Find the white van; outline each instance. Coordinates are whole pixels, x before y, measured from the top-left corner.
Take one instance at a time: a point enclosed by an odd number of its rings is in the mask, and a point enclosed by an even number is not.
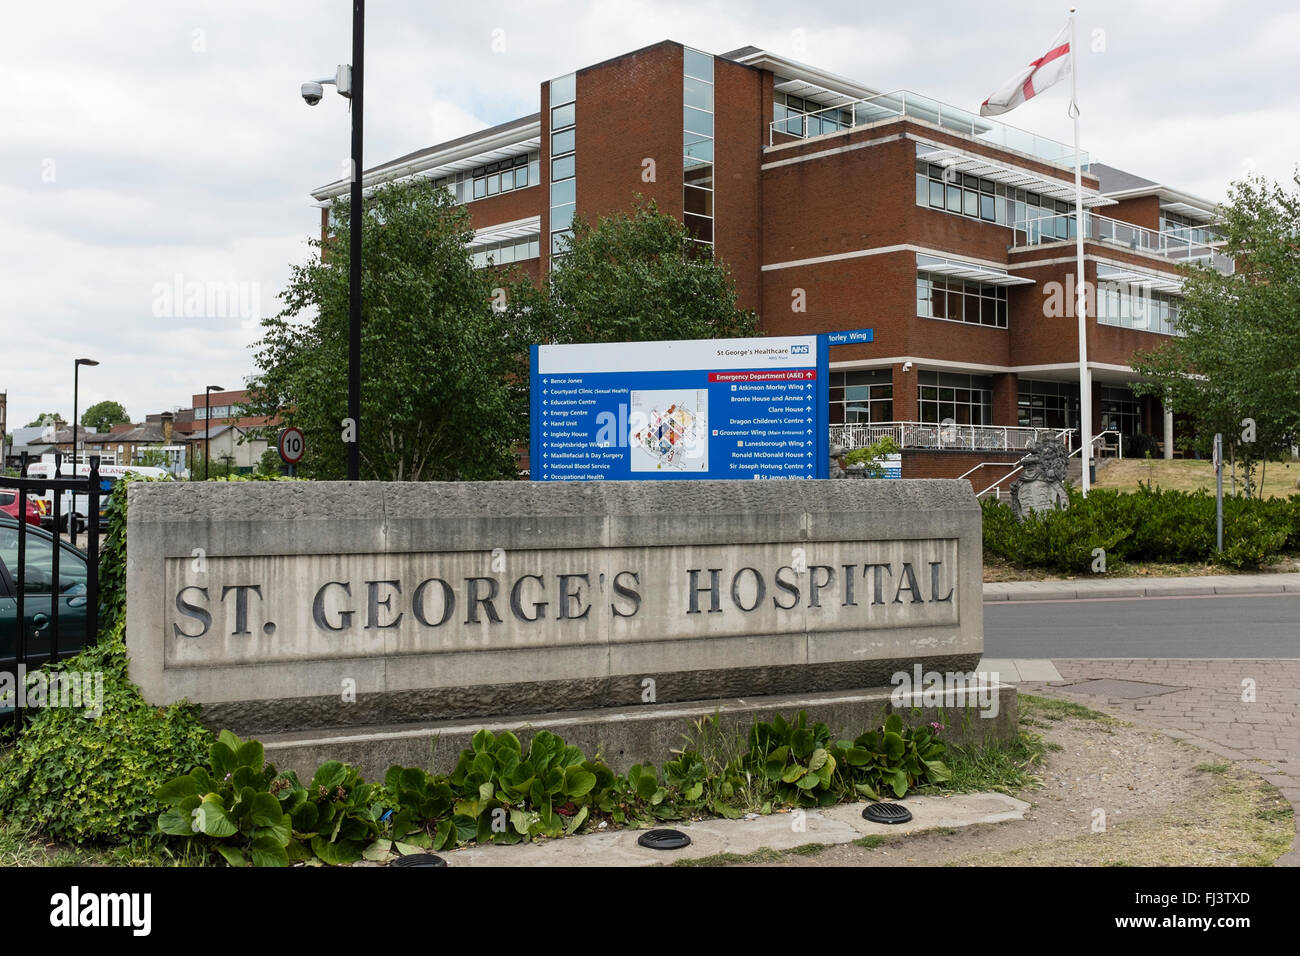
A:
[[[137,465],[101,465],[99,469],[100,486],[99,517],[101,531],[106,527],[106,509],[108,496],[121,478],[129,473],[156,479],[171,479],[171,475],[165,468]],[[67,517],[70,513],[75,514],[78,533],[85,530],[89,503],[87,494],[63,491],[60,503],[60,534],[68,530]],[[32,477],[54,478],[55,466],[52,461],[42,461],[29,464],[27,474]],[[89,476],[90,466],[87,462],[76,465],[75,478]],[[53,515],[54,498],[55,492],[48,490],[44,496],[48,514]],[[72,469],[66,463],[61,469],[60,476],[64,478],[74,477]]]

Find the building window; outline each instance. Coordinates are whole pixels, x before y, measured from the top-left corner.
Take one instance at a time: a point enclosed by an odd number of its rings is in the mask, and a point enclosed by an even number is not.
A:
[[[916,170],[916,205],[952,213],[963,217],[1010,227],[1033,233],[1034,238],[1040,238],[1046,233],[1052,238],[1066,239],[1075,237],[1073,209],[1071,204],[986,179],[960,173],[926,161],[923,156],[935,148],[918,142]]]
[[[1019,383],[1018,410],[1018,426],[1027,427],[1061,429],[1077,427],[1079,418],[1079,393],[1077,384],[1021,379]]]
[[[1101,430],[1118,430],[1122,435],[1132,436],[1141,433],[1141,415],[1139,403],[1129,388],[1123,387],[1101,386]]]
[[[516,239],[512,239],[474,247],[470,253],[472,263],[475,268],[481,268],[491,265],[503,265],[539,257],[540,249],[540,237],[536,235]]]
[[[989,377],[929,371],[921,371],[918,375],[918,413],[920,422],[939,423],[950,421],[964,425],[983,425],[992,423],[992,386]]]
[[[1216,229],[1205,226],[1187,217],[1166,211],[1162,208],[1160,212],[1159,232],[1172,232],[1180,239],[1187,240],[1194,243],[1211,243],[1221,241],[1221,237]]]
[[[551,135],[550,176],[550,242],[551,264],[553,269],[558,254],[562,253],[572,235],[571,225],[576,207],[576,73],[550,81]]]
[[[922,317],[949,320],[1004,329],[1008,328],[1007,307],[1007,289],[1003,286],[982,284],[972,280],[918,271],[917,280],[917,314]]]
[[[683,222],[696,242],[711,246],[715,240],[714,223],[714,64],[712,56],[689,48],[683,48],[683,145],[684,169]]]
[[[463,203],[539,184],[540,152],[535,150],[514,157],[434,180],[434,184],[447,189],[457,203]]]
[[[1167,335],[1179,335],[1176,325],[1178,310],[1176,298],[1167,294],[1150,291],[1126,282],[1108,282],[1103,279],[1097,283],[1097,320],[1099,324],[1121,327]]]
[[[892,384],[892,372],[888,368],[883,370],[832,372],[829,380],[830,424],[852,424],[893,421]]]

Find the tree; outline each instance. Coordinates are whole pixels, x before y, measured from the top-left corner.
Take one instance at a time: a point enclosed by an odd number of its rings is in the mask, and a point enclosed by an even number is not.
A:
[[[26,427],[40,427],[48,424],[52,424],[57,421],[62,421],[63,417],[59,414],[54,412],[43,413],[34,420],[28,423]]]
[[[1133,391],[1160,397],[1176,411],[1191,415],[1195,425],[1194,448],[1206,452],[1216,431],[1224,435],[1225,456],[1244,465],[1247,497],[1259,483],[1254,480],[1255,468],[1295,442],[1300,434],[1300,191],[1292,193],[1258,176],[1232,184],[1219,228],[1225,239],[1222,253],[1236,261],[1236,272],[1226,276],[1204,265],[1185,268],[1184,289],[1176,321],[1178,334],[1158,349],[1136,353],[1131,365],[1145,378]],[[1300,171],[1293,180],[1300,188]]]
[[[713,259],[712,248],[695,242],[681,222],[639,198],[631,215],[619,213],[592,224],[580,217],[574,219],[574,235],[551,273],[549,295],[538,293],[538,300],[522,303],[530,311],[542,311],[559,342],[623,342],[756,336],[758,323],[752,311],[740,309],[728,266]]]
[[[285,465],[276,447],[268,447],[260,457],[256,467],[256,473],[264,475],[279,475],[284,474]]]
[[[531,298],[527,278],[473,267],[466,247],[474,235],[468,212],[443,188],[423,181],[381,187],[364,205],[362,357],[361,477],[391,480],[449,480],[511,478],[517,474],[513,448],[527,441],[528,346],[539,339],[538,315],[495,307],[493,303]],[[333,208],[335,235],[325,243],[310,242],[322,255],[305,265],[293,266],[281,313],[263,321],[263,337],[255,347],[258,372],[249,384],[253,395],[247,414],[281,414],[285,424],[302,428],[307,446],[298,473],[314,478],[342,478],[347,471],[343,421],[347,416],[348,348],[348,257],[351,205],[342,200]]]
[[[167,453],[157,448],[144,448],[136,452],[134,464],[149,467],[167,468],[171,465]]]
[[[130,419],[122,405],[114,401],[104,400],[91,406],[83,413],[80,424],[87,428],[93,428],[99,432],[107,432],[113,425],[129,423]]]

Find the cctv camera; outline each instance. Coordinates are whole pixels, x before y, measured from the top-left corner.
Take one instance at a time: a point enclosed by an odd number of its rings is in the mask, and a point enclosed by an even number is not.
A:
[[[301,94],[306,103],[311,106],[317,105],[323,97],[323,88],[321,83],[312,81],[301,84]]]
[[[903,371],[906,372],[910,371],[913,366],[912,362],[908,361],[908,362],[903,363]]]

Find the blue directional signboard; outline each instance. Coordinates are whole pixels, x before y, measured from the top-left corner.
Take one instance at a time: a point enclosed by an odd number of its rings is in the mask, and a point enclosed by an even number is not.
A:
[[[766,338],[533,346],[531,357],[531,424],[530,473],[533,480],[744,479],[826,478],[829,464],[827,348],[816,335]]]
[[[867,329],[845,330],[825,333],[828,344],[833,345],[860,344],[874,342],[874,328],[866,328]]]

